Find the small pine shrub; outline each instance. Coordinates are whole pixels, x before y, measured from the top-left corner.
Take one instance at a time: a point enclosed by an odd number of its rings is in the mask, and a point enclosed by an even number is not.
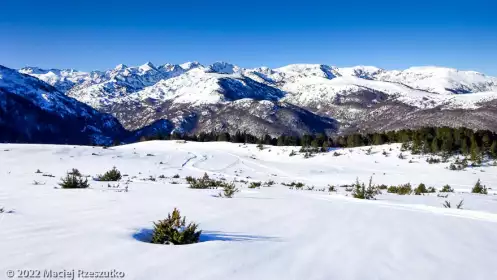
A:
[[[426,184],[420,183],[417,188],[414,189],[415,196],[416,195],[420,195],[424,193],[428,193],[428,190],[425,185]]]
[[[390,186],[389,188],[388,186],[387,192],[390,193],[397,193],[398,191],[398,187],[396,186]]]
[[[260,144],[257,144],[256,148],[257,146],[257,149],[262,150],[264,149],[264,145],[262,143],[258,143]]]
[[[372,177],[370,177],[369,183],[367,189],[364,183],[361,184],[358,179],[356,179],[356,183],[354,184],[352,192],[352,196],[355,198],[362,199],[366,199],[368,200],[373,199],[376,195],[381,193],[377,188],[373,186],[372,181]]]
[[[282,185],[287,186],[291,187],[289,188],[292,189],[294,188],[298,190],[300,189],[304,189],[302,188],[306,185],[304,183],[298,182],[294,182],[290,183],[282,183]]]
[[[442,192],[454,192],[454,191],[448,184],[444,186],[443,186],[441,190],[439,191]]]
[[[251,182],[248,187],[248,188],[253,189],[262,187],[261,186],[261,182]]]
[[[116,167],[113,167],[113,168],[102,175],[98,175],[97,178],[98,181],[117,181],[121,179],[122,177],[122,176],[119,170],[116,169]]]
[[[390,193],[395,193],[399,195],[408,195],[412,193],[412,188],[409,182],[407,184],[396,186],[392,186],[388,187],[387,192]]]
[[[478,179],[477,183],[475,185],[472,189],[472,193],[485,194],[485,195],[489,193],[488,192],[486,186],[482,185],[480,181],[480,179]]]
[[[378,189],[383,190],[387,190],[388,188],[389,187],[383,184],[381,185],[380,186],[379,184]]]
[[[401,152],[398,156],[399,159],[404,159],[405,158],[403,154]]]
[[[436,191],[436,189],[435,188],[431,186],[432,187],[428,187],[427,191],[429,192],[427,193],[435,193]]]
[[[70,173],[67,173],[66,177],[62,178],[60,183],[58,184],[64,189],[77,189],[88,188],[89,184],[87,179]]]
[[[186,182],[190,184],[194,182],[195,180],[192,176],[188,176],[186,177],[185,178]]]
[[[240,192],[239,191],[238,187],[237,189],[234,183],[233,182],[231,183],[223,183],[222,188],[223,186],[223,194],[219,193],[219,197],[230,198],[232,198],[236,192]]]
[[[154,223],[154,228],[151,243],[158,244],[169,244],[180,245],[198,243],[200,238],[201,230],[197,230],[199,225],[192,222],[190,222],[187,226],[185,217],[181,217],[179,210],[175,208],[172,213],[168,214],[167,218]]]
[[[268,180],[270,181],[266,181],[263,186],[266,187],[270,187],[274,185],[276,183],[272,180]]]
[[[186,181],[190,184],[190,188],[195,189],[209,189],[213,188],[222,187],[224,183],[223,181],[211,179],[206,172],[203,176],[204,177],[197,179],[190,176],[186,177]]]
[[[301,182],[296,182],[298,183],[293,182],[292,184],[294,185],[295,189],[299,190],[300,189],[304,189],[302,188],[306,185],[305,184]]]
[[[41,169],[37,169],[37,171],[35,173],[39,174],[43,172],[39,170]]]
[[[175,174],[172,178],[176,179],[181,177],[180,176],[179,174]]]
[[[337,192],[337,188],[335,186],[331,185],[329,185],[328,188],[328,192]]]
[[[292,150],[289,155],[291,157],[296,155],[296,152]]]
[[[68,174],[75,175],[75,176],[79,176],[81,177],[82,175],[78,169],[73,168],[69,173],[68,171]]]
[[[440,159],[432,157],[431,157],[426,160],[429,164],[435,164],[440,163]]]

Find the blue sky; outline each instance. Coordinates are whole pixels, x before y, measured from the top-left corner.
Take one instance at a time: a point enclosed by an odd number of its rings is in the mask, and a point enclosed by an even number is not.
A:
[[[234,1],[143,0],[139,1],[72,0],[58,1],[6,0],[1,4],[0,31],[0,64],[15,68],[28,65],[33,66],[87,70],[113,68],[116,64],[139,65],[151,60],[155,64],[186,62],[195,60],[207,64],[217,61],[227,61],[245,67],[267,66],[276,67],[294,63],[321,63],[339,66],[372,65],[389,69],[402,69],[410,66],[435,65],[480,71],[492,75],[497,75],[497,0],[449,1],[361,1],[272,1],[268,0]]]

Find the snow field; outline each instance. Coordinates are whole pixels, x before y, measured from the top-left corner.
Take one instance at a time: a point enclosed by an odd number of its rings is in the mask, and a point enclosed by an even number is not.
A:
[[[105,149],[96,147],[0,144],[0,206],[14,213],[0,213],[0,280],[8,269],[77,269],[94,270],[115,269],[125,272],[127,279],[411,279],[497,279],[497,202],[496,189],[490,189],[488,196],[468,193],[479,178],[489,189],[497,184],[497,167],[487,166],[459,171],[447,170],[448,163],[429,165],[424,156],[413,156],[405,152],[406,160],[399,159],[400,145],[373,146],[371,155],[366,154],[367,147],[338,150],[342,155],[337,157],[331,152],[306,159],[301,155],[289,157],[290,150],[298,151],[298,147],[266,147],[261,152],[253,145],[222,143],[181,143],[174,141],[152,141]],[[354,199],[341,187],[337,193],[289,189],[280,183],[302,182],[317,189],[331,185],[352,184],[356,178],[366,183],[371,175],[375,184],[401,184],[410,182],[414,188],[421,182],[439,189],[447,183],[456,190],[445,199],[433,194],[420,196],[402,196],[384,193],[372,201]],[[201,243],[183,246],[161,246],[144,242],[155,221],[164,218],[177,206],[188,221],[198,222],[202,231]],[[91,181],[91,188],[76,190],[55,189],[60,178],[73,167],[91,176],[104,173],[115,165],[130,180],[128,192],[119,192],[102,182]],[[233,199],[216,198],[217,190],[190,190],[184,180],[186,176],[201,177],[205,171],[213,178],[221,178],[252,181],[275,181],[275,186],[249,190],[246,184],[236,183],[241,190]],[[455,204],[464,198],[464,210],[442,208],[446,199]],[[388,158],[381,154],[383,149],[389,153]],[[145,180],[150,176],[156,177],[156,181]],[[35,180],[44,185],[32,185]],[[170,178],[179,173],[180,179]],[[39,168],[42,174],[34,173]]]

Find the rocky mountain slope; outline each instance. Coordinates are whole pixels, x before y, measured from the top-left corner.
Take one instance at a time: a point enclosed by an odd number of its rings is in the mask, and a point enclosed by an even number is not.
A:
[[[113,114],[127,130],[135,130],[158,123],[170,130],[187,132],[244,130],[257,135],[267,134],[276,135],[284,133],[293,134],[384,130],[425,126],[466,126],[472,128],[497,130],[497,125],[493,121],[497,115],[497,78],[474,72],[438,67],[415,67],[400,71],[390,71],[374,67],[362,66],[344,68],[314,64],[296,64],[274,69],[264,67],[247,69],[225,62],[204,66],[195,61],[178,65],[167,64],[159,66],[149,63],[136,67],[121,65],[107,71],[80,72],[75,70],[43,70],[36,68],[23,68],[18,71],[45,81],[67,95],[87,104],[104,113]]]
[[[114,138],[119,138],[125,135],[125,131],[118,121],[110,115],[101,113],[87,105],[67,96],[48,84],[36,78],[20,73],[15,70],[0,66],[0,142],[33,142],[38,143],[105,144],[111,143]]]

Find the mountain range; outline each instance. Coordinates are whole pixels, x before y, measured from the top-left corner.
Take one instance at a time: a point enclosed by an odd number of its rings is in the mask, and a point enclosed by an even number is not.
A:
[[[35,67],[16,69],[0,67],[0,141],[71,143],[107,143],[117,138],[131,141],[140,135],[176,132],[184,133],[244,131],[254,135],[297,135],[319,133],[326,134],[379,131],[430,126],[464,127],[497,131],[497,78],[474,72],[441,67],[413,67],[402,71],[382,69],[370,66],[340,67],[318,64],[295,64],[277,68],[264,67],[247,69],[223,61],[205,66],[197,62],[190,62],[178,65],[168,64],[157,66],[149,62],[141,66],[131,67],[121,64],[110,70],[85,72],[69,69],[42,69]]]

